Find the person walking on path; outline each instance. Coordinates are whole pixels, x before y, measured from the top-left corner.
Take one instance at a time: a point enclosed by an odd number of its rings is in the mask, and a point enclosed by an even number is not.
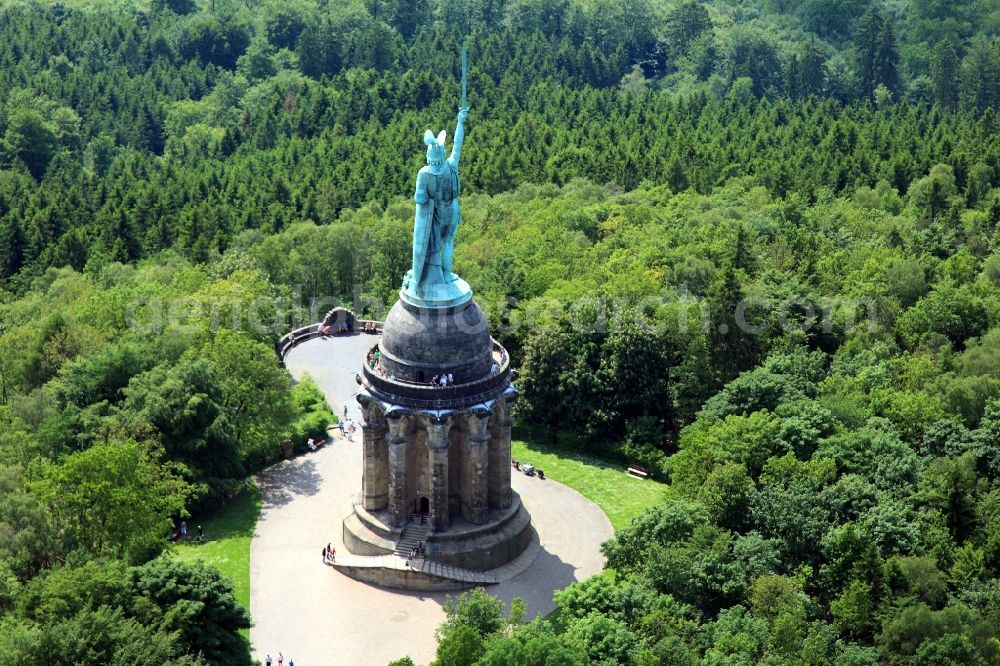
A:
[[[198,541],[203,543],[204,539],[204,531],[202,526],[198,524],[197,528],[198,536]]]
[[[266,655],[265,662],[265,666],[272,666],[273,663],[271,655],[269,653]]]
[[[284,659],[283,655],[279,650],[278,661],[277,659],[278,666],[283,666]]]
[[[187,526],[186,521],[181,521],[180,526],[180,533],[182,537],[186,537],[187,535]]]

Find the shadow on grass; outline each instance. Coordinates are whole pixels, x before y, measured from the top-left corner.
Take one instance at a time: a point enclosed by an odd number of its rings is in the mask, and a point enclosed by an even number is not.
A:
[[[536,431],[527,428],[517,431],[518,438],[512,442],[512,455],[523,463],[531,463],[535,468],[544,470],[547,477],[564,484],[580,493],[598,505],[608,518],[616,531],[627,526],[635,516],[663,500],[670,487],[654,478],[638,479],[627,474],[628,462],[604,456],[604,451],[594,452],[581,450],[571,446],[554,446],[540,440]]]
[[[260,490],[251,482],[248,487],[225,505],[201,516],[193,516],[189,521],[189,531],[186,543],[197,545],[197,526],[201,524],[205,533],[205,543],[241,536],[252,537],[262,504]]]
[[[605,451],[594,452],[585,440],[575,439],[566,439],[556,444],[551,443],[551,436],[540,430],[524,426],[515,426],[512,438],[524,444],[529,450],[540,453],[553,455],[563,458],[577,461],[601,469],[626,470],[629,464],[626,460]]]

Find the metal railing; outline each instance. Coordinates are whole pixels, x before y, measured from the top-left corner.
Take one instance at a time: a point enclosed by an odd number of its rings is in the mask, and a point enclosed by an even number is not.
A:
[[[414,407],[444,409],[475,404],[493,399],[510,383],[511,373],[509,356],[501,345],[493,339],[493,351],[499,363],[497,371],[485,377],[469,382],[445,386],[389,378],[372,368],[367,363],[363,365],[362,379],[366,387],[377,395],[398,404]],[[377,348],[376,344],[369,350],[372,354]]]
[[[321,322],[308,325],[294,330],[286,334],[279,339],[275,346],[275,350],[279,357],[279,360],[283,363],[289,351],[297,345],[324,335],[322,331]],[[353,333],[358,333],[363,326],[370,323],[374,323],[376,327],[375,334],[380,334],[382,329],[382,322],[373,320],[365,320],[357,319],[357,329]],[[325,334],[326,335],[332,337],[340,334],[333,332]]]

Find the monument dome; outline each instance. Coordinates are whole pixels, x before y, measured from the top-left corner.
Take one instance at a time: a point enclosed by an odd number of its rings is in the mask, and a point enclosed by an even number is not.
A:
[[[453,375],[455,384],[464,384],[487,376],[497,365],[494,358],[494,343],[490,336],[487,317],[472,298],[460,305],[440,308],[431,308],[416,306],[401,298],[391,309],[384,322],[379,348],[381,369],[387,375],[409,382],[426,383],[434,376],[446,373]]]

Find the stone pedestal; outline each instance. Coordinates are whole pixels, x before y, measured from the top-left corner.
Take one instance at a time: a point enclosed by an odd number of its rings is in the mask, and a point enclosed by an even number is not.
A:
[[[379,351],[377,368],[365,364],[358,378],[362,388],[357,398],[363,409],[364,459],[361,500],[344,524],[345,545],[356,554],[390,553],[403,538],[424,540],[426,557],[458,567],[481,569],[501,566],[521,553],[531,537],[530,518],[511,492],[510,438],[511,432],[510,406],[516,398],[507,352],[489,336],[486,317],[474,300],[424,308],[404,293],[382,325],[382,337],[371,352]],[[430,381],[434,375],[451,375],[454,381],[445,386]]]

